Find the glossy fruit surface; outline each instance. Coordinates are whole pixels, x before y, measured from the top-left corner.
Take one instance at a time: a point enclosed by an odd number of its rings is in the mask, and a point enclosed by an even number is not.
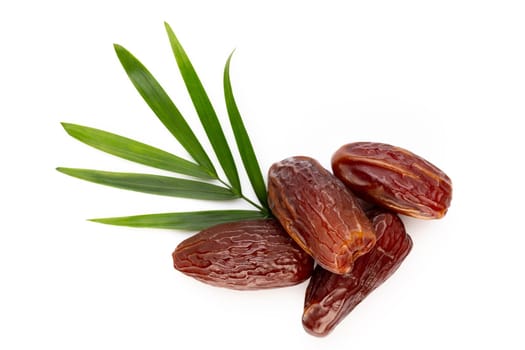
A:
[[[358,203],[357,198],[348,190],[344,184],[312,158],[304,157],[291,157],[272,165],[269,171],[268,182],[268,198],[270,209],[290,236],[324,268],[335,273],[346,273],[351,270],[354,262],[358,257],[366,253],[374,246],[376,238],[370,222]]]

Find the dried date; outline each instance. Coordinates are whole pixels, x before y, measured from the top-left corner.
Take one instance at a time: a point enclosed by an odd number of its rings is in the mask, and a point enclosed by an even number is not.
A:
[[[449,208],[452,196],[452,184],[450,178],[442,171],[431,163],[407,150],[387,144],[370,142],[357,142],[345,145],[335,152],[332,158],[332,167],[334,174],[346,184],[352,191],[368,200],[401,214],[423,219],[435,219],[443,217]]]
[[[258,220],[249,220],[217,225],[204,230],[180,243],[173,253],[174,268],[205,283],[221,287],[240,290],[253,290],[288,286],[300,283],[310,277],[314,264],[313,259],[294,242],[275,219],[262,219]]]
[[[372,223],[378,237],[375,247],[368,253],[357,259],[351,272],[343,275],[335,274],[317,266],[307,288],[302,322],[306,331],[315,336],[326,336],[368,295],[394,273],[411,250],[412,244],[411,238],[406,234],[402,221],[393,213],[381,213],[373,216]]]
[[[317,263],[332,272],[341,274],[349,272],[352,268],[355,259],[369,251],[375,244],[375,235],[370,222],[358,204],[357,200],[344,184],[313,159],[306,157],[291,157],[272,165],[269,171],[268,180],[268,200],[271,210],[291,237],[307,252],[313,256]]]

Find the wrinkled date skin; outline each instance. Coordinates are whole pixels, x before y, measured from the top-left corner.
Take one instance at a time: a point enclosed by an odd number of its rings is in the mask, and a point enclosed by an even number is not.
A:
[[[355,259],[366,253],[374,246],[376,238],[370,222],[359,205],[356,198],[346,187],[343,183],[325,169],[314,159],[306,157],[291,157],[272,165],[269,171],[268,180],[268,200],[271,210],[291,237],[322,266],[331,272],[340,274],[349,272],[352,268]]]
[[[317,266],[306,290],[304,310],[302,320],[305,330],[314,336],[326,336],[368,295],[394,273],[411,250],[412,240],[406,233],[403,223],[396,214],[384,212],[374,215],[372,222],[378,238],[375,247],[367,254],[357,259],[351,272],[344,275],[334,274],[322,268]]]
[[[180,243],[173,253],[174,268],[205,283],[216,286],[239,290],[252,290],[290,286],[302,282],[312,275],[314,260],[294,242],[275,219],[262,219],[235,222],[217,225],[204,230]]]
[[[357,142],[345,145],[335,152],[332,158],[332,167],[334,174],[358,195],[398,213],[422,219],[437,219],[443,217],[449,208],[452,196],[452,186],[450,178],[442,171],[424,159],[404,149],[387,144],[370,142]]]

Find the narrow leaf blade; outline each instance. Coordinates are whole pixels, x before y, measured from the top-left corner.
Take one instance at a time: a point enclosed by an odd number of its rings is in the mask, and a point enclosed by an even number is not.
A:
[[[222,223],[244,220],[264,218],[264,214],[258,211],[242,210],[215,210],[213,211],[184,212],[153,214],[120,217],[93,219],[89,220],[95,222],[114,225],[145,228],[153,228],[170,229],[194,231],[200,230]]]
[[[205,168],[211,176],[216,177],[216,172],[212,163],[198,140],[188,124],[175,105],[162,87],[144,65],[126,49],[119,45],[115,44],[114,46],[117,55],[128,76],[142,97],[165,126],[188,152],[196,162]]]
[[[211,184],[203,182],[163,176],[146,174],[111,172],[89,169],[67,168],[57,168],[57,170],[63,173],[77,178],[96,183],[113,187],[145,193],[168,196],[187,198],[210,200],[228,200],[240,197],[233,193],[229,189]]]
[[[130,161],[165,170],[205,179],[211,178],[207,171],[199,165],[159,149],[137,141],[118,135],[101,130],[75,124],[65,123],[61,123],[68,134],[74,138],[86,144],[102,151]]]
[[[240,193],[241,190],[239,178],[232,154],[215,111],[195,70],[189,58],[169,25],[165,23],[166,29],[175,58],[189,94],[210,142],[213,148],[221,166],[233,189]]]
[[[230,64],[233,53],[231,53],[227,60],[224,71],[224,91],[226,104],[230,122],[236,141],[239,152],[245,169],[255,193],[259,201],[264,208],[268,210],[266,185],[257,159],[253,147],[246,129],[234,98],[230,77]]]

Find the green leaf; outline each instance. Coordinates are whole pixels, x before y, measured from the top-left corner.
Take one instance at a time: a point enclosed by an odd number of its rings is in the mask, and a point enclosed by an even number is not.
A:
[[[90,221],[107,224],[134,227],[142,227],[168,229],[187,230],[192,231],[201,230],[217,224],[242,220],[256,219],[264,218],[264,214],[258,211],[240,210],[218,210],[214,211],[184,212],[171,213],[151,214],[132,216],[108,218],[92,219]]]
[[[58,171],[77,178],[96,183],[113,187],[147,193],[168,196],[198,199],[213,200],[226,200],[238,198],[238,194],[232,193],[230,189],[203,182],[156,175],[129,173],[111,172],[87,169],[67,168],[57,168]]]
[[[205,179],[211,178],[207,171],[199,165],[159,149],[131,139],[101,130],[79,125],[67,123],[61,123],[68,134],[74,138],[88,145],[107,153],[135,162],[160,169]]]
[[[141,62],[122,46],[115,44],[114,47],[117,55],[128,76],[142,97],[165,126],[188,152],[192,156],[195,161],[207,170],[210,176],[216,179],[217,175],[213,165],[203,148],[188,124],[175,105],[162,87]]]
[[[249,137],[236,104],[231,86],[230,73],[230,64],[233,53],[233,51],[227,59],[224,71],[224,91],[226,104],[229,116],[230,123],[233,130],[239,152],[245,169],[255,193],[262,206],[268,210],[266,186],[254,151]]]
[[[221,166],[233,189],[240,194],[241,187],[237,171],[231,151],[224,134],[217,116],[200,80],[183,48],[169,25],[165,23],[166,29],[176,61],[186,86],[195,108]]]

